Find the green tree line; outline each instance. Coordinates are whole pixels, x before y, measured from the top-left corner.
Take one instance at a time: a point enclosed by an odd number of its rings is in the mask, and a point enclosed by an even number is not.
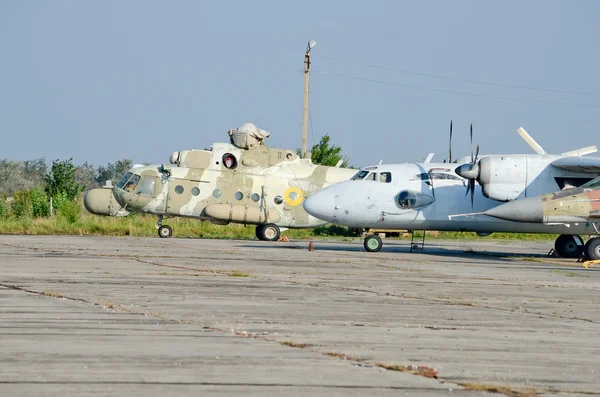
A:
[[[22,161],[0,160],[0,217],[7,218],[29,218],[48,217],[54,209],[59,216],[65,217],[69,222],[75,222],[79,215],[79,207],[77,200],[83,191],[90,188],[101,186],[108,180],[113,182],[121,178],[126,171],[131,168],[133,161],[129,159],[124,159],[102,166],[95,167],[87,162],[77,166],[73,164],[72,159],[64,160],[55,160],[49,168],[44,158],[39,158],[34,160]]]

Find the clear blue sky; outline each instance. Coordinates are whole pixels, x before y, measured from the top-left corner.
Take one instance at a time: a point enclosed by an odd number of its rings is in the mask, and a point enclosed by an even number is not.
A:
[[[97,165],[127,157],[139,162],[167,163],[170,152],[180,149],[208,147],[213,141],[226,141],[226,130],[250,121],[271,132],[270,146],[297,148],[301,143],[303,75],[303,54],[309,39],[318,41],[312,53],[310,146],[327,132],[356,165],[423,160],[428,152],[447,153],[448,121],[454,120],[454,156],[468,154],[468,124],[473,121],[476,139],[483,153],[531,152],[514,130],[523,125],[548,152],[559,152],[600,143],[600,92],[599,69],[600,1],[534,1],[262,1],[0,1],[0,158],[22,160],[44,157],[48,160],[73,157],[76,164],[88,161]],[[452,79],[468,80],[580,93],[554,92],[471,83]],[[406,73],[399,70],[451,78],[443,79]],[[445,90],[483,96],[455,94]],[[386,69],[355,64],[379,65]]]

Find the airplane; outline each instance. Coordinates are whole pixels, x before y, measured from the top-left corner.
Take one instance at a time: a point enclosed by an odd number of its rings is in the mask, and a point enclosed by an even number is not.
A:
[[[233,223],[256,225],[256,236],[261,240],[269,241],[278,240],[282,230],[289,228],[314,228],[327,223],[306,213],[301,205],[304,199],[325,186],[350,178],[356,170],[312,164],[311,158],[301,158],[292,150],[266,147],[263,140],[271,134],[247,122],[237,129],[229,130],[230,143],[214,143],[209,150],[183,150],[170,155],[170,164],[163,164],[132,167],[114,187],[109,186],[89,190],[84,197],[84,205],[89,212],[99,215],[124,216],[131,212],[137,212],[157,215],[158,235],[163,238],[171,237],[173,232],[171,227],[162,223],[166,217],[187,217],[223,225]]]
[[[524,198],[506,203],[490,209],[480,214],[483,215],[514,222],[542,223],[546,225],[562,225],[570,227],[582,224],[591,224],[594,229],[595,234],[600,234],[598,227],[600,223],[600,177],[577,188],[560,191],[540,196]],[[572,241],[568,248],[578,254],[585,253],[586,258],[593,260],[600,260],[600,237],[592,237],[583,246],[582,241]]]
[[[532,154],[488,155],[479,157],[479,145],[466,164],[446,162],[440,163],[411,163],[370,166],[362,169],[349,180],[325,188],[305,200],[304,208],[309,214],[335,224],[356,228],[366,227],[380,229],[458,231],[472,231],[484,236],[497,232],[536,233],[561,233],[555,243],[555,250],[561,257],[577,257],[579,252],[572,249],[572,243],[583,245],[580,234],[590,235],[599,233],[591,223],[551,226],[533,222],[514,222],[480,215],[504,202],[535,196],[582,185],[600,175],[600,158],[580,156],[596,151],[595,146],[557,155],[548,155],[521,127],[518,131],[538,153]],[[378,235],[369,235],[363,240],[366,251],[377,252],[382,248],[382,242]]]

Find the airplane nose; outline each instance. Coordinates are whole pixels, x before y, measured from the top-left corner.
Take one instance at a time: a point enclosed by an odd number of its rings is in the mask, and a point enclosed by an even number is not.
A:
[[[334,187],[331,186],[313,194],[305,200],[303,206],[306,212],[313,216],[322,220],[330,222],[333,220],[335,203],[335,194]]]
[[[539,197],[532,197],[511,201],[500,205],[484,212],[484,214],[490,216],[501,219],[517,222],[527,222],[538,223],[543,222],[543,210],[542,199]]]

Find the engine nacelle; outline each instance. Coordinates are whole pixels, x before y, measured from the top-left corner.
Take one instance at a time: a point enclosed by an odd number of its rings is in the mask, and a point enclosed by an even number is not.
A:
[[[489,156],[482,158],[479,162],[480,171],[478,181],[482,187],[483,195],[488,198],[499,201],[508,201],[516,199],[524,192],[527,186],[528,172],[527,156],[517,155],[515,156]]]

